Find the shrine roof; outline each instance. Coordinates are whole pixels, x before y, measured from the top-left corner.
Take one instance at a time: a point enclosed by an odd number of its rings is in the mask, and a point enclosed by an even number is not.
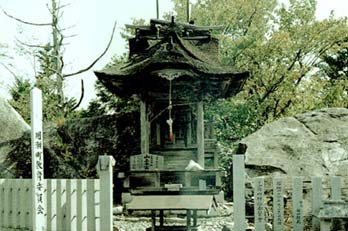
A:
[[[125,96],[139,93],[139,91],[146,91],[146,89],[138,89],[139,82],[158,82],[160,79],[188,81],[202,81],[207,83],[212,82],[225,82],[218,86],[226,89],[219,89],[226,94],[222,95],[214,95],[214,97],[228,97],[238,92],[241,88],[248,76],[248,72],[240,72],[229,66],[224,66],[219,62],[218,53],[218,39],[211,37],[211,31],[217,27],[201,27],[189,24],[183,24],[159,20],[151,20],[150,26],[133,26],[137,35],[129,40],[129,57],[126,63],[116,64],[101,71],[96,71],[95,73],[101,82],[114,93],[120,96]]]

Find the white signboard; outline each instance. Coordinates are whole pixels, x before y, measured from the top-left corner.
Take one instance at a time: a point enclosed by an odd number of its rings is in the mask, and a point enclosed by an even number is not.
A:
[[[40,89],[34,88],[31,92],[31,133],[32,161],[32,185],[33,199],[32,203],[33,207],[33,230],[40,231],[46,230],[46,221],[45,217],[46,211],[46,204],[44,198],[45,189],[44,182],[44,172],[43,149],[43,139],[42,116],[42,94]]]

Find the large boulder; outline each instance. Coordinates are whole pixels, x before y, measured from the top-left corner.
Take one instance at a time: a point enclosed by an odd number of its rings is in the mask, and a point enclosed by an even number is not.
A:
[[[24,133],[30,131],[30,126],[26,123],[16,110],[11,107],[5,99],[0,98],[0,152],[0,177],[10,177],[12,176],[11,172],[10,167],[5,161],[8,154],[12,149],[12,145],[10,145],[11,141],[16,140],[21,137],[22,137]]]
[[[246,144],[248,148],[245,154],[246,158],[246,166],[249,176],[270,175],[277,174],[291,176],[318,176],[333,175],[348,176],[348,109],[340,108],[329,108],[319,110],[281,119],[266,125],[256,132],[243,139],[242,143]]]

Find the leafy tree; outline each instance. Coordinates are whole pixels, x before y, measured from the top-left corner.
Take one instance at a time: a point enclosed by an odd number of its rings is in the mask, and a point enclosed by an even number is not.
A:
[[[250,70],[251,76],[245,85],[245,90],[237,98],[254,107],[258,113],[261,124],[278,118],[307,110],[314,109],[319,103],[310,101],[318,96],[314,88],[310,91],[312,95],[308,96],[307,88],[312,84],[323,87],[325,81],[318,81],[319,76],[314,73],[323,54],[344,42],[347,35],[347,28],[346,19],[336,19],[332,17],[320,21],[315,18],[316,0],[291,0],[288,5],[280,4],[276,1],[260,0],[254,0],[246,2],[242,0],[201,0],[192,5],[192,18],[198,25],[223,25],[223,30],[218,35],[221,41],[220,52],[221,60],[226,64],[232,65],[241,70]],[[183,20],[185,14],[184,9],[184,0],[174,0],[178,19]]]
[[[348,108],[348,46],[339,49],[336,53],[327,53],[322,56],[322,62],[318,65],[322,72],[323,78],[325,82],[324,88],[327,90],[323,93],[321,105],[326,108],[328,105],[336,107],[343,107]]]
[[[221,25],[224,29],[213,32],[220,40],[220,59],[225,64],[233,66],[238,70],[248,70],[251,74],[245,85],[244,90],[232,99],[221,101],[208,107],[207,116],[214,119],[217,138],[222,149],[221,156],[221,164],[229,174],[232,159],[230,154],[240,140],[265,124],[279,118],[322,107],[347,106],[347,79],[344,75],[344,52],[340,54],[336,53],[338,48],[346,47],[348,30],[347,19],[331,17],[324,20],[315,19],[316,5],[316,0],[289,0],[288,5],[282,4],[275,0],[199,0],[192,4],[191,19],[198,25]],[[186,0],[174,0],[174,12],[177,16],[177,21],[186,22]],[[326,57],[328,69],[317,69],[324,59],[323,54],[331,54],[330,58]]]

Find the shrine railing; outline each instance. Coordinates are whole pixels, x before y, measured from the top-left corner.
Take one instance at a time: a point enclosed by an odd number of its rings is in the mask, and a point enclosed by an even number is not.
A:
[[[151,192],[170,193],[174,194],[179,191],[184,194],[196,194],[194,193],[202,194],[206,193],[215,194],[219,192],[221,188],[221,175],[225,173],[219,169],[204,169],[196,170],[174,169],[166,169],[164,166],[164,160],[163,156],[150,154],[142,154],[140,155],[131,156],[130,161],[130,171],[128,184],[125,188],[130,188],[132,193],[137,194],[149,193]]]

